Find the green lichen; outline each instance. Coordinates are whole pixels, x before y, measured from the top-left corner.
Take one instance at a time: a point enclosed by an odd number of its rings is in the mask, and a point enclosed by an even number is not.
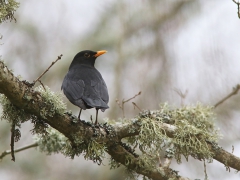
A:
[[[47,131],[47,135],[41,135],[39,134],[34,136],[34,141],[38,143],[38,148],[41,152],[45,152],[49,155],[53,154],[54,153],[59,153],[63,151],[64,149],[65,148],[70,145],[68,139],[62,134],[56,130],[52,128],[47,128],[46,131]]]
[[[125,168],[125,177],[126,175],[125,180],[137,180],[139,176],[139,174],[138,174],[134,171],[127,168]]]
[[[29,120],[33,118],[33,115],[29,114],[24,111],[24,109],[21,109],[13,105],[5,95],[1,94],[0,97],[0,103],[2,106],[2,111],[1,120],[6,120],[10,123],[15,123],[15,127],[16,126],[20,128],[21,127],[21,123],[25,123],[24,122]]]
[[[100,165],[102,162],[102,160],[105,156],[105,152],[106,148],[105,148],[104,144],[101,144],[95,141],[96,140],[91,140],[90,142],[89,140],[88,146],[85,152],[84,158],[87,159],[93,160],[93,161],[98,163]]]
[[[105,148],[104,144],[101,144],[97,142],[93,139],[91,139],[87,141],[83,141],[82,138],[78,138],[72,143],[62,134],[56,130],[51,127],[47,128],[47,134],[45,135],[41,134],[37,134],[34,139],[39,145],[39,150],[48,154],[57,153],[61,153],[68,157],[72,158],[72,159],[76,156],[80,156],[81,154],[83,155],[85,159],[94,161],[95,162],[100,165],[102,161],[105,156]]]
[[[212,160],[212,154],[208,147],[207,142],[215,142],[218,140],[219,136],[218,130],[215,128],[214,124],[215,116],[213,112],[213,108],[210,106],[204,106],[199,103],[195,106],[185,106],[181,108],[171,108],[167,103],[160,105],[160,110],[156,111],[146,111],[140,114],[138,123],[140,127],[140,131],[138,136],[127,138],[127,142],[132,145],[133,149],[137,148],[141,153],[140,158],[144,161],[138,166],[143,166],[151,168],[155,167],[158,156],[159,151],[163,150],[167,148],[166,156],[171,157],[175,157],[178,163],[182,162],[181,161],[182,154],[187,160],[189,156],[200,159],[205,159],[211,162]],[[166,135],[166,133],[162,127],[162,123],[170,124],[176,127],[172,138]]]
[[[27,113],[24,109],[21,109],[12,104],[9,100],[5,95],[1,94],[0,97],[0,103],[2,106],[2,111],[0,119],[3,120],[5,120],[12,124],[14,123],[15,127],[15,138],[17,142],[20,138],[21,136],[20,127],[21,129],[21,124],[25,122],[30,120],[33,124],[34,128],[30,131],[34,134],[38,133],[42,134],[46,134],[46,133],[45,129],[48,127],[46,123],[42,120],[39,120],[35,115]]]
[[[2,114],[0,118],[2,120],[6,120],[10,123],[14,123],[16,127],[21,129],[21,124],[29,120],[33,123],[34,127],[32,131],[33,134],[39,133],[40,134],[44,134],[44,136],[47,132],[45,131],[48,126],[47,125],[42,119],[37,118],[37,116],[28,113],[23,109],[19,108],[12,104],[6,96],[2,94],[1,96],[0,94],[0,103],[2,106]],[[46,109],[44,105],[40,112],[43,117],[46,118],[46,116],[52,116],[56,113],[63,114],[66,110],[66,105],[62,102],[60,93],[58,94],[53,92],[47,87],[46,86],[46,91],[41,87],[43,86],[40,86],[35,89],[41,93],[42,97],[46,103]],[[17,128],[16,130],[20,132]]]
[[[195,106],[186,106],[179,109],[173,111],[172,118],[176,120],[174,125],[177,127],[174,138],[172,138],[172,142],[174,146],[175,152],[175,157],[177,162],[181,163],[181,156],[182,154],[187,160],[189,155],[195,158],[201,159],[205,159],[211,162],[213,153],[209,150],[207,142],[217,142],[220,136],[218,130],[214,125],[215,116],[213,112],[213,107],[209,106],[204,106],[199,103]]]
[[[49,87],[45,86],[45,90],[42,86],[39,86],[34,89],[39,92],[40,92],[42,97],[48,106],[42,108],[40,112],[41,116],[46,118],[48,116],[53,117],[55,113],[62,114],[65,112],[66,112],[66,105],[62,100],[62,93],[55,93],[52,91],[51,91]]]
[[[74,146],[68,146],[64,149],[63,154],[66,156],[73,158],[82,154],[86,160],[91,160],[99,165],[103,163],[102,162],[105,156],[105,145],[97,142],[93,139],[92,139],[83,142],[79,144],[74,144]]]
[[[8,20],[13,20],[17,21],[16,20],[14,17],[14,13],[19,6],[19,3],[14,0],[3,0],[1,1],[0,2],[0,23],[1,23]]]
[[[114,169],[119,168],[121,164],[117,162],[111,157],[110,158],[109,163],[110,169]]]

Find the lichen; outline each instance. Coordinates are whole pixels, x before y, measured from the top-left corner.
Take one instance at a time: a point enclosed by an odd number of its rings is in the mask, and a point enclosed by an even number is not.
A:
[[[16,20],[14,17],[14,13],[19,6],[19,3],[14,0],[4,0],[6,1],[1,1],[0,4],[0,23],[1,23],[8,20],[13,20],[17,21]]]
[[[24,109],[21,109],[12,104],[6,96],[2,94],[0,94],[0,103],[2,106],[2,111],[1,120],[6,120],[10,123],[15,123],[15,127],[16,126],[20,128],[21,127],[21,123],[25,123],[23,122],[27,121],[33,117],[33,115],[29,114],[24,111]]]
[[[139,165],[151,168],[156,166],[156,161],[159,151],[166,149],[166,156],[171,157],[175,157],[178,163],[180,163],[182,154],[188,161],[188,156],[191,156],[195,158],[208,160],[210,163],[212,160],[212,152],[209,150],[207,141],[210,142],[216,142],[220,136],[218,131],[214,125],[215,116],[213,112],[213,107],[209,106],[204,106],[198,102],[196,106],[186,106],[179,108],[174,108],[170,107],[167,103],[160,105],[160,110],[156,111],[144,111],[137,117],[139,122],[138,123],[140,127],[139,135],[132,137],[126,138],[127,142],[131,145],[133,149],[138,149],[141,153],[140,157],[143,163]],[[176,127],[172,138],[168,137],[162,125],[162,123],[170,124]]]
[[[45,86],[45,90],[42,86],[39,86],[34,89],[39,92],[40,92],[42,97],[46,103],[47,104],[51,106],[49,107],[48,105],[47,108],[43,107],[40,112],[40,113],[42,117],[46,117],[48,116],[53,117],[55,113],[62,114],[65,112],[66,112],[66,105],[62,100],[62,93],[55,93],[52,91],[51,91],[49,87]]]
[[[2,106],[2,114],[0,118],[2,120],[4,119],[10,123],[14,123],[16,127],[16,128],[21,128],[21,124],[29,120],[33,123],[34,127],[32,130],[33,135],[37,133],[41,134],[46,135],[47,132],[45,131],[48,126],[42,119],[40,119],[36,116],[27,112],[22,108],[19,108],[12,104],[9,100],[5,95],[1,94],[0,97],[0,103]],[[51,91],[48,87],[46,87],[46,91],[41,87],[43,86],[40,86],[35,89],[41,93],[42,97],[46,103],[48,108],[42,108],[40,112],[42,116],[42,117],[46,118],[46,116],[53,116],[55,112],[56,113],[63,114],[66,110],[66,105],[62,102],[60,93],[55,93]],[[20,133],[20,129],[16,129],[16,131]]]
[[[41,152],[45,152],[49,155],[53,154],[54,153],[59,153],[63,151],[63,149],[69,146],[69,142],[65,136],[56,130],[52,128],[47,128],[46,131],[47,131],[47,135],[41,135],[39,134],[34,136],[34,141],[38,143],[38,148]]]
[[[205,159],[211,162],[213,154],[208,147],[207,141],[211,142],[215,142],[219,139],[220,135],[218,131],[214,125],[215,116],[213,112],[213,107],[209,106],[204,106],[199,103],[195,106],[185,106],[179,109],[173,110],[172,118],[176,120],[174,125],[177,127],[174,138],[172,138],[172,142],[174,146],[176,160],[180,163],[182,154],[188,161],[188,156],[190,155],[195,158],[201,159]]]
[[[48,130],[46,135],[41,134],[37,134],[34,138],[35,142],[39,143],[39,150],[43,152],[46,152],[49,156],[53,153],[61,153],[65,155],[67,157],[73,158],[82,154],[86,160],[91,160],[99,165],[102,164],[102,161],[105,156],[105,145],[97,142],[93,139],[91,139],[87,141],[83,141],[82,138],[78,138],[74,139],[74,143],[70,142],[65,136],[56,130],[50,127],[46,129]]]
[[[115,169],[120,167],[121,165],[121,164],[117,162],[111,157],[110,158],[109,163],[110,169]]]

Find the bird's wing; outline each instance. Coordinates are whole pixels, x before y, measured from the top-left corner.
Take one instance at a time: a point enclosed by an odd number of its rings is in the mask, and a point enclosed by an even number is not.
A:
[[[84,94],[82,98],[87,105],[93,107],[102,109],[106,109],[109,108],[107,104],[108,102],[108,95],[107,90],[105,85],[103,90],[103,88],[100,80],[96,81],[96,79],[91,79],[90,82],[90,84],[86,85],[85,88]],[[103,97],[102,93],[104,90],[105,92],[103,93],[105,93]]]
[[[108,91],[106,84],[104,80],[102,80],[102,82],[100,84],[100,95],[102,99],[105,103],[108,103],[109,102],[109,98]]]
[[[85,86],[84,81],[80,79],[78,80],[70,78],[68,74],[65,77],[61,88],[66,96],[70,101],[71,102],[74,104],[75,104],[75,101],[81,98],[82,98],[84,92],[84,88]]]

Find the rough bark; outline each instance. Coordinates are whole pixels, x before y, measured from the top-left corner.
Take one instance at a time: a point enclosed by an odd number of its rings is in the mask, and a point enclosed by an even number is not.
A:
[[[40,112],[42,108],[50,108],[51,105],[44,101],[40,93],[36,91],[25,82],[20,80],[6,67],[4,63],[0,61],[0,93],[4,94],[16,107],[23,108],[26,112],[34,115],[43,120],[52,127],[56,129],[72,141],[74,140],[74,136],[79,135],[83,137],[83,139],[88,139],[98,134],[97,141],[105,144],[108,153],[115,161],[120,163],[139,174],[144,175],[152,179],[171,179],[169,178],[178,179],[189,179],[176,175],[170,168],[166,167],[145,168],[144,163],[141,159],[130,152],[123,146],[121,144],[121,139],[127,137],[138,135],[140,128],[140,123],[135,123],[141,119],[134,119],[134,121],[120,125],[111,126],[112,131],[108,131],[105,125],[95,127],[81,121],[77,123],[73,123],[73,119],[74,117],[68,114],[55,114],[52,116],[48,116],[43,117]],[[224,150],[215,144],[208,142],[209,147],[214,154],[213,158],[229,167],[240,170],[240,159],[232,154]],[[172,125],[161,123],[162,129],[164,129],[168,137],[173,138],[176,127]],[[140,168],[139,164],[144,164]]]

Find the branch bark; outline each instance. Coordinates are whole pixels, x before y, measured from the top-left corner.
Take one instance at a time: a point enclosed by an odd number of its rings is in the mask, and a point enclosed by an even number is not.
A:
[[[147,168],[141,158],[135,156],[121,145],[121,139],[126,137],[138,135],[140,128],[140,123],[136,123],[141,119],[136,119],[129,123],[113,126],[113,131],[109,132],[103,124],[97,127],[90,125],[82,121],[78,121],[77,123],[73,123],[73,117],[68,114],[60,114],[56,113],[52,116],[46,115],[43,117],[40,112],[42,108],[49,109],[52,105],[45,102],[40,93],[36,91],[26,83],[20,80],[6,67],[4,63],[0,61],[0,93],[4,94],[16,107],[23,109],[28,113],[35,115],[60,132],[68,138],[74,144],[74,137],[76,134],[86,140],[92,138],[97,132],[98,136],[97,141],[105,144],[107,151],[115,161],[120,163],[137,173],[144,175],[152,179],[162,180],[171,178],[176,179],[189,179],[176,175],[170,168],[166,167]],[[237,170],[240,170],[240,159],[216,145],[209,142],[209,147],[214,154],[214,158],[228,167],[231,167]],[[161,123],[162,129],[164,129],[168,137],[174,137],[174,133],[177,127],[165,123]]]
[[[43,117],[40,112],[42,108],[51,108],[51,104],[45,103],[40,93],[36,91],[31,87],[28,86],[28,83],[24,83],[24,81],[21,81],[16,77],[13,74],[5,65],[1,60],[0,62],[0,93],[4,94],[16,107],[23,109],[28,113],[32,114],[43,120],[52,127],[59,131],[69,139],[74,145],[74,136],[80,135],[86,140],[94,136],[94,132],[95,134],[99,134],[98,142],[103,142],[106,146],[109,154],[117,161],[141,174],[145,175],[153,179],[167,179],[163,172],[165,171],[160,172],[157,168],[153,169],[148,169],[146,173],[143,169],[136,169],[139,164],[144,164],[144,162],[141,162],[141,159],[136,158],[129,152],[119,145],[115,145],[121,140],[118,136],[113,136],[113,134],[108,134],[104,128],[95,128],[79,120],[78,123],[72,123],[72,119],[73,117],[67,114],[55,114],[52,116],[45,115],[47,116]],[[168,175],[177,179],[182,178],[174,174]],[[127,157],[131,159],[131,163],[127,165]]]

